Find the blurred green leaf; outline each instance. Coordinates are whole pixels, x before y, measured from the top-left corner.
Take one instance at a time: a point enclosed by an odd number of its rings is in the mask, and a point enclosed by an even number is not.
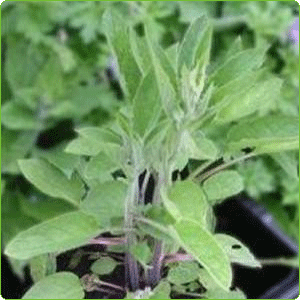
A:
[[[84,299],[84,291],[80,281],[78,277],[74,274],[70,272],[59,272],[44,278],[31,287],[25,294],[22,299],[79,299]]]
[[[104,275],[112,273],[118,264],[115,260],[109,257],[103,257],[97,260],[91,265],[90,270],[94,273],[98,275]]]

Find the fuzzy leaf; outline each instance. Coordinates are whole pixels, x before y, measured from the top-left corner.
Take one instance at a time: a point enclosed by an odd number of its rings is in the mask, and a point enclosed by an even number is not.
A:
[[[79,166],[80,161],[80,157],[76,155],[68,153],[63,152],[61,147],[57,147],[57,148],[49,150],[50,151],[44,151],[38,152],[38,156],[39,156],[45,159],[50,163],[63,172],[68,179],[71,179],[71,177],[75,168]]]
[[[251,49],[244,50],[238,53],[234,56],[229,59],[214,72],[209,78],[210,82],[214,82],[216,86],[221,86],[236,78],[245,74],[260,67],[263,63],[266,50],[265,48],[257,48]]]
[[[130,248],[130,252],[136,260],[142,264],[144,266],[146,266],[150,261],[152,257],[152,253],[151,250],[147,244],[147,242],[141,242],[143,243],[138,243]]]
[[[112,181],[97,185],[92,187],[87,196],[81,204],[81,209],[85,212],[93,216],[100,224],[105,226],[110,224],[110,219],[113,217],[122,217],[124,213],[125,201],[127,186],[125,183],[118,181]]]
[[[271,115],[263,118],[256,118],[244,121],[232,127],[229,132],[227,138],[228,142],[226,151],[230,153],[246,148],[254,149],[254,152],[258,154],[265,153],[282,152],[280,151],[294,150],[299,149],[299,119],[295,117],[275,115]]]
[[[209,206],[204,192],[203,192],[202,188],[195,183],[191,181],[182,181],[176,183],[170,190],[169,195],[169,199],[174,203],[181,215],[183,219],[190,219],[201,224],[205,224],[205,218]]]
[[[121,144],[121,137],[109,130],[103,128],[93,127],[85,127],[87,128],[77,129],[79,137],[70,142],[66,148],[64,152],[80,155],[86,155],[95,156],[100,153],[101,150],[105,150],[107,148],[107,144]]]
[[[255,258],[248,248],[242,243],[233,237],[225,234],[216,234],[215,236],[217,240],[220,245],[228,255],[231,262],[250,267],[256,268],[260,268],[261,264]]]
[[[42,254],[54,252],[61,252],[84,245],[93,237],[100,233],[100,228],[96,221],[90,216],[81,212],[71,212],[57,217],[34,226],[26,230],[21,232],[14,238],[10,241],[5,250],[5,254],[11,257],[19,259],[27,259]]]
[[[74,210],[74,206],[68,202],[58,199],[54,199],[46,196],[42,194],[32,194],[29,199],[24,198],[20,202],[22,212],[31,217],[39,221],[44,221],[65,213],[70,212]]]
[[[167,280],[176,285],[184,284],[198,279],[199,277],[199,272],[200,268],[196,262],[181,262],[178,267],[172,268],[171,269],[168,273]]]
[[[73,204],[78,205],[79,202],[83,193],[83,187],[82,183],[79,179],[75,178],[69,180],[61,171],[46,161],[42,159],[29,159],[25,160],[20,160],[19,163],[20,168],[26,179],[28,180],[40,190],[44,193],[53,197],[58,198],[64,199],[68,201]]]
[[[142,75],[133,53],[131,45],[128,25],[125,23],[124,25],[124,18],[110,11],[106,11],[103,16],[103,23],[105,27],[105,32],[107,36],[109,43],[115,54],[118,61],[119,68],[121,75],[121,84],[128,98],[128,99],[132,100],[134,96]]]
[[[44,278],[32,286],[30,290],[26,292],[22,299],[84,299],[84,291],[80,281],[78,277],[74,274],[70,272],[59,272]]]
[[[149,299],[171,299],[170,296],[171,291],[171,287],[169,283],[165,281],[160,281],[160,283],[152,290],[153,294],[150,295]]]
[[[205,181],[203,185],[203,189],[207,196],[207,198],[210,203],[214,203],[218,200],[223,200],[236,194],[240,193],[244,189],[243,181],[242,177],[236,171],[228,170],[223,171],[212,176]]]
[[[90,268],[92,272],[98,275],[103,275],[110,274],[115,268],[118,264],[115,260],[109,257],[102,257],[94,262],[91,266]]]
[[[205,294],[205,296],[209,299],[247,299],[246,295],[241,291],[242,290],[237,289],[233,291],[225,291],[219,288],[212,288],[214,289],[209,289]]]
[[[142,138],[151,128],[158,119],[161,106],[159,95],[159,91],[157,85],[155,74],[152,68],[151,68],[147,75],[143,78],[135,96],[133,100],[133,115],[134,113],[133,122],[135,131],[139,133]]]
[[[101,152],[96,156],[92,157],[86,165],[85,173],[85,177],[88,179],[98,179],[100,182],[112,180],[112,178],[111,173],[117,169],[118,168],[118,164],[114,161],[107,155],[103,152]]]
[[[232,282],[232,272],[229,259],[227,255],[218,243],[215,237],[211,233],[204,229],[199,224],[189,220],[182,220],[175,224],[174,227],[178,235],[180,243],[185,250],[193,256],[209,273],[220,287],[228,291]]]
[[[259,113],[264,114],[270,110],[279,96],[282,83],[281,79],[275,77],[260,81],[248,90],[243,88],[242,92],[235,95],[231,97],[227,96],[226,100],[229,99],[226,106],[225,104],[221,109],[218,110],[216,118],[217,122],[223,123],[230,122],[249,115],[253,113],[258,111]]]
[[[204,57],[200,58],[205,54],[201,52],[210,50],[209,44],[206,43],[208,27],[208,20],[206,16],[201,16],[192,23],[191,24],[185,35],[182,43],[179,48],[178,55],[178,74],[181,75],[182,67],[185,66],[189,70],[191,70],[199,60],[204,60],[207,65],[208,56],[205,60]],[[199,47],[201,50],[200,52]]]

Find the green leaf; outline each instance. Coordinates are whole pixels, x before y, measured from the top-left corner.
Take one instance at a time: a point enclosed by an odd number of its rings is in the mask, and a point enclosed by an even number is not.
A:
[[[226,290],[230,288],[232,281],[232,272],[229,259],[227,255],[218,243],[215,237],[209,232],[202,227],[197,223],[193,221],[187,220],[182,220],[174,225],[173,225],[178,235],[180,243],[185,250],[189,253],[206,269],[220,287]]]
[[[192,134],[192,135],[187,132],[185,132],[183,136],[182,146],[183,144],[184,146],[184,152],[187,153],[189,159],[204,160],[215,160],[217,156],[218,152],[218,150],[212,140],[209,139],[204,136],[202,132],[196,132]]]
[[[20,174],[20,170],[17,161],[24,158],[28,154],[35,143],[36,139],[36,133],[31,131],[18,132],[14,131],[9,131],[5,129],[2,129],[1,134],[1,169],[2,173]]]
[[[22,172],[27,180],[29,181],[44,193],[52,197],[64,199],[77,206],[78,205],[83,193],[83,185],[81,181],[77,178],[73,178],[69,180],[61,171],[46,161],[42,159],[29,159],[25,160],[19,160],[19,165]]]
[[[124,25],[124,18],[118,15],[111,11],[106,11],[103,16],[103,22],[108,41],[114,52],[118,61],[119,68],[121,75],[121,84],[126,95],[131,100],[134,96],[142,75],[132,50],[129,32],[129,28],[125,21]]]
[[[142,80],[133,100],[133,122],[135,131],[139,133],[141,137],[144,137],[154,125],[157,121],[159,117],[161,108],[161,104],[159,100],[159,92],[156,81],[155,73],[152,67],[147,74]]]
[[[224,234],[216,234],[215,236],[218,242],[227,254],[231,262],[250,267],[257,268],[261,268],[261,264],[256,260],[254,256],[246,246],[235,238],[231,236]]]
[[[11,35],[6,41],[8,47],[7,50],[7,54],[5,66],[5,72],[9,83],[14,90],[15,90],[33,85],[40,70],[44,62],[45,58],[43,53],[37,49],[34,45],[29,43],[23,39],[20,40],[20,37],[13,36]]]
[[[68,153],[63,152],[63,151],[62,147],[57,147],[53,149],[51,149],[48,151],[41,151],[36,154],[39,156],[45,159],[50,163],[63,172],[68,179],[71,179],[71,177],[74,171],[79,165],[80,161],[80,157],[76,155]]]
[[[146,44],[148,48],[149,53],[147,59],[148,59],[147,64],[148,69],[149,67],[149,59],[152,60],[152,64],[154,69],[157,69],[158,65],[158,63],[160,67],[167,76],[174,90],[177,90],[177,85],[176,70],[175,65],[172,64],[166,52],[161,46],[155,38],[155,31],[156,27],[154,26],[155,24],[151,22],[146,22],[145,26]],[[158,83],[160,79],[159,77],[158,77],[157,78]],[[176,56],[175,59],[176,61]]]
[[[165,281],[160,281],[160,283],[154,288],[152,292],[153,294],[150,295],[149,299],[171,299],[170,296],[171,291],[171,287],[169,283]]]
[[[84,292],[83,288],[79,279],[75,274],[68,272],[60,272],[55,274],[48,276],[38,282],[28,291],[26,293],[21,299],[84,299]]]
[[[86,165],[85,174],[84,172],[85,176],[88,180],[91,179],[97,179],[101,182],[108,181],[113,179],[111,173],[117,169],[118,168],[118,164],[110,157],[103,152],[101,152],[96,156],[92,157]]]
[[[244,74],[230,81],[219,88],[214,90],[210,101],[213,104],[222,104],[229,99],[233,97],[237,97],[237,95],[243,95],[249,90],[256,84],[265,79],[266,73],[266,69],[262,69],[258,71],[251,71]]]
[[[178,55],[178,75],[181,76],[182,69],[184,65],[188,70],[193,69],[196,64],[201,63],[202,66],[208,63],[210,48],[210,40],[209,36],[211,27],[209,29],[208,18],[204,15],[197,19],[192,23],[187,31],[181,44],[179,48]]]
[[[104,9],[104,3],[86,2],[75,2],[72,6],[70,10],[70,24],[72,27],[79,28],[81,37],[82,37],[84,43],[88,44],[92,42],[97,40],[97,34],[102,34],[103,32],[102,21],[102,17]]]
[[[47,103],[54,103],[58,99],[64,96],[65,92],[65,85],[64,81],[63,72],[59,59],[56,55],[52,54],[38,75],[36,84],[38,88],[47,100]]]
[[[102,257],[94,262],[91,266],[91,268],[90,268],[92,272],[98,275],[104,275],[112,273],[115,268],[118,264],[115,260],[109,257]]]
[[[206,216],[209,206],[205,194],[200,186],[195,183],[191,181],[179,181],[181,182],[176,182],[169,192],[168,196],[170,200],[174,203],[181,215],[183,219],[190,219],[201,224],[206,224]]]
[[[163,226],[160,222],[156,222],[150,219],[143,218],[143,219],[138,221],[137,225],[140,230],[145,233],[159,240],[161,240],[167,242],[174,243],[175,238],[174,233],[171,229],[164,224]]]
[[[237,289],[233,291],[224,291],[223,289],[217,288],[212,288],[214,289],[210,289],[203,295],[209,299],[247,299],[246,295],[241,291],[242,290]]]
[[[11,257],[19,259],[27,259],[42,254],[54,252],[61,252],[87,244],[89,240],[99,234],[101,230],[94,218],[82,212],[72,212],[57,217],[34,226],[26,230],[21,232],[14,238],[10,241],[5,250],[5,254]]]
[[[285,171],[288,176],[293,178],[294,179],[299,180],[298,169],[298,165],[297,167],[298,160],[297,156],[298,152],[294,151],[285,151],[287,152],[277,153],[272,153],[271,156],[281,168]]]
[[[69,117],[74,118],[80,118],[86,115],[96,108],[102,108],[107,111],[111,111],[114,106],[118,105],[116,97],[112,91],[105,87],[100,85],[95,86],[89,85],[91,86],[76,86],[68,96],[67,100],[58,102],[54,107],[49,110],[49,115],[58,118],[65,118]]]
[[[42,254],[44,255],[39,255],[35,257],[33,257],[30,261],[30,274],[34,282],[36,282],[42,279],[48,275],[50,275],[56,271],[56,257],[52,258],[47,254]]]
[[[272,115],[261,118],[255,118],[246,120],[234,126],[229,130],[227,138],[228,143],[226,149],[228,153],[231,153],[246,148],[254,149],[254,153],[258,154],[279,152],[283,151],[299,149],[299,119],[295,117],[275,115]]]
[[[212,176],[206,180],[203,184],[203,189],[207,196],[209,202],[214,204],[218,200],[223,200],[234,195],[240,193],[244,189],[243,180],[241,176],[235,171],[230,170],[226,170]]]
[[[151,35],[151,27],[150,30],[148,25],[145,29],[146,31],[146,37],[148,45],[152,59],[152,65],[154,69],[160,97],[162,106],[163,106],[167,115],[174,119],[175,116],[179,109],[178,104],[176,101],[176,88],[174,88],[176,77],[174,80],[173,74],[170,68],[171,67],[168,62],[168,58],[165,55],[157,43],[153,39]]]
[[[180,21],[185,23],[189,23],[194,21],[198,19],[200,14],[205,14],[212,17],[215,16],[216,8],[217,3],[212,2],[200,1],[178,1],[177,4],[179,5],[180,11]]]
[[[244,50],[238,53],[234,56],[229,59],[214,72],[209,78],[210,82],[214,82],[216,86],[221,86],[240,76],[241,76],[260,67],[263,63],[266,50],[266,48],[257,48],[251,49]]]
[[[152,255],[151,249],[150,248],[147,243],[148,242],[142,242],[134,245],[130,248],[130,252],[137,261],[143,266],[147,266],[147,264],[151,261]]]
[[[87,196],[81,204],[81,209],[85,212],[91,215],[103,226],[110,226],[110,219],[113,217],[122,217],[124,213],[125,201],[126,194],[127,190],[127,186],[125,183],[118,181],[112,181],[104,183],[92,187]]]
[[[167,280],[176,285],[178,285],[188,283],[197,280],[199,277],[199,271],[200,269],[197,262],[180,262],[179,266],[176,267],[171,269],[168,273]]]
[[[28,108],[13,101],[9,101],[2,106],[1,119],[1,123],[9,129],[16,130],[41,130],[44,126],[38,116],[34,114],[35,113]]]
[[[62,214],[70,212],[74,210],[74,206],[68,202],[58,199],[54,199],[44,195],[45,194],[32,193],[29,199],[24,197],[21,199],[20,204],[22,212],[31,217],[39,221],[44,221],[55,217]]]
[[[254,113],[258,111],[262,115],[263,115],[270,111],[270,108],[274,107],[275,102],[279,96],[282,83],[281,79],[275,77],[271,77],[270,79],[263,80],[255,84],[254,86],[247,90],[247,89],[242,90],[242,92],[230,97],[231,96],[227,96],[226,99],[227,103],[218,110],[216,118],[216,121],[222,123],[230,122],[249,115]]]
[[[118,145],[122,143],[121,137],[115,133],[109,130],[104,128],[92,127],[85,127],[87,128],[77,129],[79,137],[70,142],[66,148],[64,152],[80,155],[86,155],[95,156],[101,152],[101,150],[105,150],[108,144],[116,144]]]

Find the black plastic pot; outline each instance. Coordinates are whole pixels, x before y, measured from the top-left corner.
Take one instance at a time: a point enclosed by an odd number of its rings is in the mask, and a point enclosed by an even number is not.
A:
[[[251,200],[243,198],[236,198],[227,201],[222,204],[215,207],[215,211],[218,221],[217,228],[217,232],[227,233],[236,237],[247,245],[257,258],[291,257],[297,255],[298,251],[298,246],[285,235],[278,227],[269,213],[260,205]],[[248,298],[255,299],[295,299],[299,294],[299,270],[281,266],[267,266],[260,269],[252,269],[234,265],[234,285],[238,287],[245,292]],[[1,293],[3,298],[10,299],[20,298],[29,287],[31,282],[27,271],[27,279],[23,283],[13,276],[7,265],[5,259],[2,265],[2,280]],[[102,279],[108,282],[123,286],[125,277],[124,268],[121,266],[112,274]],[[115,299],[124,297],[124,294],[121,293],[108,296],[104,293],[96,291],[87,293],[86,298],[94,299],[115,298]],[[81,277],[88,272],[91,261],[84,259],[73,271]],[[65,270],[69,262],[69,258],[74,251],[70,251],[65,254],[61,255],[58,260],[58,270]],[[87,251],[99,251],[102,246],[89,246],[84,248]]]
[[[226,202],[220,205],[216,206],[215,211],[218,221],[217,228],[217,232],[224,232],[234,236],[246,244],[251,250],[257,258],[293,257],[298,254],[299,246],[283,233],[266,209],[252,200],[242,197],[226,201]],[[276,265],[277,266],[266,266],[261,269],[252,269],[239,266],[234,266],[234,284],[246,293],[248,298],[257,299],[294,299],[298,297],[299,293],[299,269]]]

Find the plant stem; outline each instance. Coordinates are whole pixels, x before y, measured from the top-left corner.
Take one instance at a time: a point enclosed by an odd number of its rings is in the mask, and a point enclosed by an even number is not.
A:
[[[136,174],[130,188],[129,194],[126,200],[125,213],[125,227],[128,231],[126,234],[127,251],[125,255],[125,270],[126,282],[128,289],[130,286],[132,290],[135,291],[139,289],[139,268],[137,262],[130,253],[130,247],[136,243],[136,238],[135,234],[132,229],[134,225],[133,218],[133,212],[134,208],[138,201],[138,174]]]
[[[259,262],[263,265],[280,265],[292,267],[297,268],[299,268],[299,259],[298,257],[294,258],[285,258],[281,257],[283,258],[279,258],[263,259],[259,259]]]
[[[198,170],[194,171],[191,175],[193,175],[194,176],[189,178],[191,179],[196,179],[196,176],[198,181],[202,182],[211,176],[226,168],[227,168],[239,162],[254,156],[257,155],[254,153],[250,153],[243,156],[237,158],[227,163],[225,163],[203,174],[198,177],[198,176],[196,174]],[[198,168],[203,170],[201,166]]]
[[[117,245],[124,244],[126,242],[125,238],[111,238],[99,237],[94,239],[93,239],[89,241],[89,244],[94,244],[111,245]]]

